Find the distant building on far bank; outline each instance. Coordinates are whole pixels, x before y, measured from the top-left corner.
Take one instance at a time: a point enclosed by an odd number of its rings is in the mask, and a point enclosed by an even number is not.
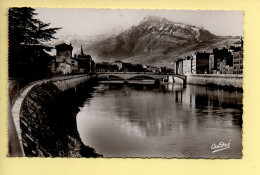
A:
[[[236,51],[238,52],[233,52],[233,73],[236,74],[243,74],[243,51]]]
[[[119,70],[117,65],[116,64],[112,64],[109,62],[99,62],[97,63],[96,64],[96,72],[118,72]]]
[[[217,70],[215,69],[216,65],[216,61],[213,53],[210,53],[209,58],[209,74],[217,74]]]
[[[183,61],[183,73],[184,75],[191,74],[192,74],[192,56],[190,55],[186,57]]]
[[[118,66],[118,70],[121,71],[122,71],[123,67],[123,64],[125,64],[121,61],[116,61],[111,64],[116,65]]]
[[[229,49],[226,48],[224,46],[222,49],[218,49],[218,48],[213,49],[214,61],[214,66],[212,68],[212,72],[215,71],[219,74],[232,74],[233,72],[233,56],[229,50]]]
[[[192,73],[195,74],[208,74],[209,72],[209,59],[210,53],[202,52],[197,52],[197,54],[196,52],[194,56],[193,54],[192,67]]]
[[[175,70],[175,74],[183,74],[183,59],[179,59],[175,61],[175,65],[174,66]]]
[[[232,45],[229,49],[233,56],[233,74],[243,74],[243,40],[241,36],[241,39],[233,44],[235,45],[233,47]]]
[[[242,74],[243,72],[243,40],[241,37],[240,41],[235,42],[233,46],[224,47],[221,49],[216,48],[210,53],[203,52],[198,52],[191,56],[188,56],[183,59],[179,59],[175,61],[174,65],[174,69],[176,74],[182,74],[186,75],[191,74]]]

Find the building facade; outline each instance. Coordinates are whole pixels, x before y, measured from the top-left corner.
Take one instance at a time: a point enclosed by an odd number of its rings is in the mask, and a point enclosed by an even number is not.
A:
[[[179,75],[183,74],[183,59],[178,59],[175,63],[175,74],[181,74]]]
[[[52,73],[65,74],[78,73],[78,62],[77,60],[72,58],[72,52],[73,48],[72,46],[65,43],[58,45],[55,46],[56,51],[56,55],[55,59],[53,63],[53,67],[52,71],[55,71]]]
[[[233,73],[236,74],[243,74],[243,51],[236,51],[238,52],[233,52],[233,59],[234,57],[233,62]]]
[[[109,62],[99,62],[101,63],[96,63],[96,68],[95,66],[96,72],[118,72],[119,70],[117,65],[113,64],[112,64]]]
[[[209,59],[210,53],[202,52],[204,53],[198,52],[194,55],[193,56],[192,69],[192,73],[195,74],[208,74],[209,72]]]
[[[183,61],[183,74],[185,75],[192,74],[192,60],[193,62],[192,56],[187,56]]]
[[[116,61],[111,64],[116,65],[117,65],[120,72],[121,70],[122,72],[123,66],[124,63],[121,61]]]
[[[90,55],[86,55],[83,50],[83,49],[81,45],[81,50],[80,54],[76,56],[78,62],[79,72],[82,73],[90,73],[94,72],[94,65],[95,67],[94,63],[95,64]]]
[[[222,49],[215,48],[211,53],[202,52],[198,52],[192,55],[185,57],[185,59],[179,59],[174,62],[174,67],[176,75],[177,74],[186,74],[184,75],[191,74],[242,74],[243,72],[243,41],[241,37],[241,40],[234,43],[234,46],[228,46],[228,48],[223,47]]]

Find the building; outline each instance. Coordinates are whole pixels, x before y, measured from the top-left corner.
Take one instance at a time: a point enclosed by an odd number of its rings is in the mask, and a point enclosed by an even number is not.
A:
[[[192,55],[185,57],[185,59],[178,59],[174,64],[174,69],[176,74],[182,74],[186,75],[191,74],[242,74],[243,72],[243,40],[241,37],[240,41],[235,42],[233,46],[229,46],[228,48],[223,47],[222,49],[215,48],[212,53],[200,52],[198,52]]]
[[[192,56],[187,56],[183,61],[183,74],[185,75],[192,74]]]
[[[76,56],[78,62],[79,72],[82,73],[90,73],[94,71],[94,65],[95,67],[94,63],[95,64],[90,55],[86,55],[83,50],[82,46],[81,45],[81,50],[80,54]]]
[[[230,66],[226,64],[226,60],[225,59],[222,61],[218,62],[219,64],[219,69],[218,73],[221,74],[233,74],[233,66]]]
[[[233,74],[243,74],[243,51],[236,51],[238,52],[233,52]]]
[[[233,67],[233,56],[229,49],[228,49],[224,47],[222,49],[218,49],[218,48],[213,49],[214,61],[214,66],[213,66],[212,70],[213,72],[214,70],[218,73],[222,74],[223,68],[222,70],[224,62],[226,63],[224,64],[230,67]],[[222,67],[219,66],[221,65]]]
[[[69,62],[69,61],[72,57],[72,52],[73,48],[70,43],[70,45],[68,45],[65,43],[62,44],[58,45],[55,46],[56,52],[56,62],[65,62],[65,61]]]
[[[243,40],[241,36],[241,39],[233,44],[235,45],[230,47],[230,52],[232,53],[233,57],[233,74],[243,74]]]
[[[149,72],[153,72],[153,73],[157,74],[161,72],[161,69],[159,67],[151,66],[147,66],[146,70]]]
[[[77,60],[72,58],[72,52],[73,48],[72,46],[65,43],[54,46],[56,50],[56,55],[55,59],[53,63],[54,64],[53,69],[52,68],[53,73],[65,74],[78,73],[78,62]]]
[[[234,43],[234,47],[238,47],[243,48],[243,38],[241,36],[240,40]]]
[[[217,72],[215,68],[216,67],[215,64],[215,58],[213,53],[210,53],[209,60],[209,74],[216,74]]]
[[[116,65],[117,65],[120,72],[121,70],[122,72],[123,66],[124,63],[121,61],[116,61],[111,64]]]
[[[144,72],[145,70],[141,64],[137,64],[127,63],[123,63],[122,66],[122,70],[120,71],[125,72]]]
[[[70,64],[69,64],[65,62],[60,62],[58,68],[57,66],[56,72],[64,74],[70,74],[72,72]]]
[[[110,63],[108,62],[103,62],[99,63],[96,63],[96,68],[95,66],[96,72],[118,72],[119,70],[118,71],[118,66]]]
[[[192,57],[192,74],[208,74],[209,72],[209,59],[210,53],[203,52],[201,53],[202,52],[199,52],[195,53]]]
[[[163,74],[172,74],[173,73],[173,69],[168,67],[167,67],[163,66],[165,67],[160,67],[161,71],[160,73]]]
[[[183,59],[179,59],[175,61],[175,67],[174,65],[175,69],[175,74],[183,74]]]

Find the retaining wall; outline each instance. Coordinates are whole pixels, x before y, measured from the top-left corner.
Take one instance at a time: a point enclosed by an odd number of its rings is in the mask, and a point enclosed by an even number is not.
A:
[[[93,76],[83,75],[78,75],[76,76],[67,76],[43,80],[31,84],[25,88],[12,107],[12,111],[11,115],[14,121],[15,128],[19,141],[23,156],[47,156],[54,157],[58,156],[74,157],[89,156],[94,157],[101,156],[95,153],[94,149],[87,147],[82,143],[77,130],[75,117],[73,118],[67,114],[75,113],[75,106],[63,102],[67,100],[69,101],[73,99],[76,88],[90,80]]]
[[[213,85],[227,87],[238,88],[242,88],[243,86],[243,75],[239,75],[217,74],[207,74],[203,75],[185,75],[187,76],[186,83],[188,84],[205,85]]]

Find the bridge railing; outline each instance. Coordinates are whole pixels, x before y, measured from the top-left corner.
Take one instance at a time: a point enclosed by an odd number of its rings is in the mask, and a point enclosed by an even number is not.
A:
[[[105,74],[109,75],[114,74],[122,74],[120,75],[127,74],[136,74],[140,75],[138,74],[143,75],[164,75],[173,76],[183,79],[184,81],[186,80],[186,76],[184,75],[175,74],[171,73],[161,73],[145,72],[97,72],[97,74]]]
[[[141,74],[156,75],[175,75],[177,74],[167,73],[161,73],[147,72],[95,72],[98,74]]]

